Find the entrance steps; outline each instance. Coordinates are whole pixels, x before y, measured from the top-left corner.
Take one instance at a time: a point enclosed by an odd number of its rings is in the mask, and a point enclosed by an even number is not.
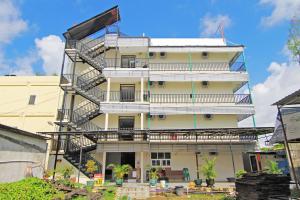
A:
[[[117,199],[120,198],[120,199],[124,196],[126,196],[130,198],[130,200],[139,200],[146,199],[150,197],[150,193],[149,186],[148,184],[128,183],[124,183],[123,186],[118,188],[117,191]]]

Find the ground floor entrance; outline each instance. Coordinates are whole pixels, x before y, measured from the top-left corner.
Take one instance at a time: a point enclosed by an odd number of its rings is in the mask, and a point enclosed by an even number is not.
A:
[[[122,165],[126,164],[130,165],[134,170],[135,166],[135,152],[107,152],[106,159],[106,166],[108,166],[110,164],[120,164]],[[105,176],[106,180],[113,180],[113,176],[112,169],[106,169],[105,172]],[[128,179],[128,175],[126,175],[125,178],[125,180]]]

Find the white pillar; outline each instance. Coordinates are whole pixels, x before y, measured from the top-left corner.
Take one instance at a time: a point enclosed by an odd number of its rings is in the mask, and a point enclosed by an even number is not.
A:
[[[107,97],[106,101],[109,102],[110,100],[110,92],[111,82],[111,78],[107,78]]]
[[[140,116],[141,123],[140,121],[141,125],[140,123],[140,129],[143,130],[144,130],[144,113],[141,113],[141,118]]]
[[[145,101],[144,100],[143,96],[144,97],[143,91],[144,93],[144,78],[141,78],[141,102]]]
[[[140,158],[141,172],[140,177],[141,175],[141,183],[144,183],[144,158],[143,154],[144,156],[143,152],[139,152],[142,154],[140,154]]]
[[[105,113],[105,130],[108,130],[109,114],[107,113]]]
[[[105,182],[105,176],[106,162],[106,152],[103,152],[102,165],[102,173],[103,179]]]

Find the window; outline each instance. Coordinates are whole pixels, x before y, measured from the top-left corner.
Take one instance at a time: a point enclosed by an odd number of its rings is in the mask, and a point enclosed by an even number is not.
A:
[[[160,166],[164,167],[172,165],[171,164],[171,153],[167,152],[152,152],[151,155],[151,162],[152,166]]]
[[[29,103],[27,104],[31,105],[34,105],[35,104],[36,96],[37,95],[30,95],[29,99]]]
[[[123,55],[125,56],[121,56],[121,68],[135,68],[135,56],[129,56],[125,55],[127,56]]]

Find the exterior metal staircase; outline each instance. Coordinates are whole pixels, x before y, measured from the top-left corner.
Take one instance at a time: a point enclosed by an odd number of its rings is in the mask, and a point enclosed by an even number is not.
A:
[[[67,85],[60,84],[63,89],[68,89],[70,88],[87,100],[82,102],[72,111],[69,109],[61,110],[64,119],[67,119],[67,126],[78,131],[83,131],[84,139],[79,140],[78,138],[73,139],[67,138],[67,147],[65,150],[64,158],[70,162],[74,166],[87,176],[90,174],[86,172],[85,166],[88,160],[94,160],[99,167],[98,172],[101,172],[101,164],[91,156],[89,152],[95,150],[97,147],[97,142],[98,138],[97,135],[85,134],[84,131],[98,131],[103,129],[90,121],[101,114],[102,114],[100,107],[100,102],[104,100],[106,94],[97,86],[107,81],[101,71],[105,65],[105,61],[102,53],[105,52],[104,37],[88,41],[87,40],[77,41],[68,41],[68,44],[71,44],[71,48],[76,50],[77,55],[81,58],[82,61],[87,63],[94,68],[82,74],[64,74],[63,77],[66,81]],[[81,165],[79,165],[80,161],[80,151],[81,155]]]
[[[81,171],[84,175],[89,176],[91,174],[87,172],[86,165],[89,160],[91,160],[95,162],[97,167],[97,169],[95,173],[101,173],[102,169],[102,164],[92,157],[90,153],[89,152],[94,150],[98,147],[95,143],[91,143],[88,139],[84,138],[80,139],[81,138],[76,138],[72,139],[68,139],[67,141],[66,148],[64,156],[64,158],[68,161],[75,167]],[[81,162],[81,166],[80,163],[80,146],[81,145],[82,151]]]

